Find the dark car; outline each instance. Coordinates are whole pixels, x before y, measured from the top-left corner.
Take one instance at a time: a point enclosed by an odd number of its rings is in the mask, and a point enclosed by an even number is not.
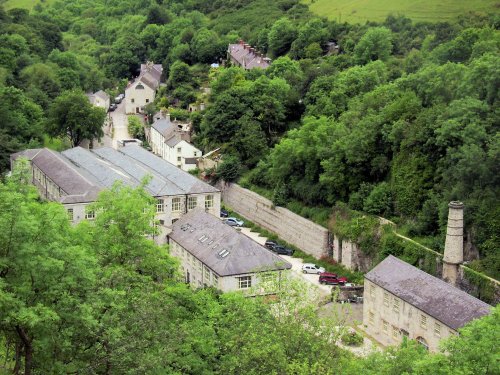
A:
[[[265,244],[263,245],[267,248],[271,250],[273,250],[276,245],[277,247],[278,243],[276,241],[268,240],[266,240]]]
[[[111,104],[110,104],[109,108],[109,112],[115,111],[117,108],[117,104],[113,103]]]
[[[220,217],[225,218],[227,218],[229,215],[228,211],[224,209],[221,209],[220,212]]]
[[[280,255],[285,255],[292,256],[294,252],[293,249],[287,248],[281,245],[277,245],[271,250],[274,252],[275,252]]]
[[[319,277],[319,281],[321,284],[338,285],[343,285],[348,281],[347,278],[343,277],[338,277],[337,274],[325,272],[322,272]]]

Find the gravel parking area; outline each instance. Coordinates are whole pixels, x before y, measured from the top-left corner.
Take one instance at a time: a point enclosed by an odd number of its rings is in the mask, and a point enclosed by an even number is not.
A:
[[[302,259],[284,255],[278,255],[282,258],[291,264],[292,264],[292,275],[296,277],[300,277],[308,283],[317,287],[322,299],[325,298],[331,294],[331,286],[325,285],[320,284],[318,280],[319,276],[316,274],[306,274],[302,273],[301,268],[303,263]],[[263,246],[267,238],[263,237],[258,234],[258,233],[250,231],[250,229],[245,227],[239,228],[241,232],[254,240]]]

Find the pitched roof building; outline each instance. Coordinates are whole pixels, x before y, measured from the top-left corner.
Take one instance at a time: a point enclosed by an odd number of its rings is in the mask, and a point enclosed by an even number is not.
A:
[[[185,124],[175,121],[171,121],[169,113],[165,117],[157,119],[152,125],[150,131],[149,139],[152,150],[152,152],[180,168],[186,171],[196,168],[196,162],[198,158],[202,156],[202,152],[190,143],[191,138],[190,133],[190,124]]]
[[[95,106],[103,108],[107,111],[110,105],[110,98],[108,94],[102,90],[96,91],[98,92],[86,94],[91,104]]]
[[[390,345],[399,344],[404,336],[418,341],[432,351],[436,351],[440,340],[453,334],[467,323],[490,313],[491,306],[443,281],[391,255],[365,275],[364,304],[363,322],[367,332],[384,345]]]
[[[150,61],[145,64],[141,64],[141,68],[139,76],[125,89],[125,107],[126,113],[141,113],[146,105],[153,102],[156,94],[156,91],[159,87],[163,68],[161,64],[154,64]]]
[[[260,293],[256,290],[263,278],[272,275],[276,278],[281,277],[281,272],[291,268],[290,264],[264,247],[214,216],[205,212],[200,207],[183,216],[173,224],[169,238],[172,254],[180,259],[186,281],[196,287],[212,285],[223,291],[232,291],[252,288],[253,293]]]
[[[90,150],[77,147],[59,153],[48,149],[31,149],[11,155],[12,164],[18,157],[26,157],[30,162],[32,173],[32,182],[38,189],[43,198],[64,204],[73,222],[89,219],[85,206],[95,201],[101,190],[111,188],[115,182],[119,181],[126,185],[134,187],[139,186],[145,177],[149,175],[150,179],[145,188],[153,197],[157,198],[157,217],[165,228],[170,228],[171,224],[185,213],[197,207],[202,207],[214,214],[219,214],[220,206],[220,191],[215,188],[136,145],[130,145],[117,150],[110,148],[102,148]]]
[[[265,69],[270,66],[271,59],[265,56],[257,51],[252,47],[243,41],[241,39],[240,42],[236,44],[229,44],[227,52],[228,54],[228,60],[230,60],[233,65],[242,67],[247,70],[258,68]]]

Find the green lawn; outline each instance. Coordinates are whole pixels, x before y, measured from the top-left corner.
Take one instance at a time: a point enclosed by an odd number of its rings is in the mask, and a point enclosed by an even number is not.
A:
[[[321,16],[325,16],[331,19],[342,22],[359,23],[364,23],[367,21],[382,21],[390,14],[402,14],[416,21],[428,21],[435,22],[453,19],[462,14],[472,11],[488,13],[500,12],[500,0],[302,0],[302,2],[309,5],[311,11]]]
[[[49,4],[50,4],[56,1],[54,0],[8,0],[4,2],[3,2],[5,9],[20,8],[31,10],[37,3],[41,3],[42,5]]]

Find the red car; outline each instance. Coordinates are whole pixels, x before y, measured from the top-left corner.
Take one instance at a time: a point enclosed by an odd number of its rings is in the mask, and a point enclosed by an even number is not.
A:
[[[338,285],[343,285],[348,281],[346,277],[338,277],[337,274],[325,272],[319,275],[319,281],[321,284]]]

